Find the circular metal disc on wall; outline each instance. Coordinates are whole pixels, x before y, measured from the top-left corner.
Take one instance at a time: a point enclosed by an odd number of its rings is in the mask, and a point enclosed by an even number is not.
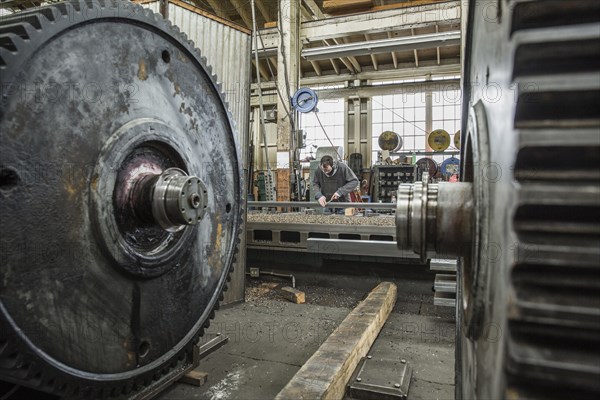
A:
[[[435,151],[444,151],[449,147],[450,143],[450,136],[447,131],[442,129],[438,129],[433,131],[429,134],[427,139],[429,147]]]
[[[381,150],[393,151],[397,151],[401,149],[402,145],[402,138],[396,133],[392,131],[383,131],[379,136],[378,140],[378,144]]]

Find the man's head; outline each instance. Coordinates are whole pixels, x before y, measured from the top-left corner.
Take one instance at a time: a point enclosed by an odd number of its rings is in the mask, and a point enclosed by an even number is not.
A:
[[[320,167],[323,172],[328,176],[330,176],[334,173],[335,173],[336,166],[334,161],[332,157],[328,155],[326,155],[321,158],[320,163]]]

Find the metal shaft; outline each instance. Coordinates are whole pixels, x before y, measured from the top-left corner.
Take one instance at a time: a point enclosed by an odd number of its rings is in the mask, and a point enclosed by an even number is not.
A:
[[[428,174],[424,173],[422,182],[411,184],[403,184],[399,185],[396,207],[396,222],[397,244],[398,248],[404,250],[411,250],[420,255],[422,262],[434,255],[438,257],[455,257],[462,253],[471,246],[473,215],[474,207],[473,203],[472,184],[468,183],[448,183],[428,184]]]
[[[197,224],[205,213],[208,203],[206,186],[197,177],[188,175],[183,170],[176,168],[169,168],[159,175],[145,175],[137,180],[130,195],[130,203],[135,215],[144,222],[155,222],[164,229],[173,232],[181,230],[187,225]]]

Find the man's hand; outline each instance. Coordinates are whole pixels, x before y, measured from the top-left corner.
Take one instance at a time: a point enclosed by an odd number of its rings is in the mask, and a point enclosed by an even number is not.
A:
[[[337,191],[332,195],[331,199],[332,201],[335,200],[339,199],[340,197],[339,193]]]
[[[327,203],[326,198],[325,196],[321,196],[318,200],[319,204],[323,207],[325,207],[326,203]]]

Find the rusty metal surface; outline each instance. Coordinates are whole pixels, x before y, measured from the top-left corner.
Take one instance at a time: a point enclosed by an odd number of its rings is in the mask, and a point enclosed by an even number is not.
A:
[[[0,42],[2,97],[0,112],[0,239],[2,262],[0,270],[0,341],[7,350],[0,353],[1,379],[68,396],[96,398],[126,394],[167,373],[187,356],[213,316],[235,254],[242,211],[242,172],[232,123],[218,88],[199,53],[180,32],[158,16],[128,1],[70,2],[2,18],[4,40]],[[126,207],[128,177],[139,178],[133,171],[146,169],[177,168],[201,178],[207,188],[207,210],[201,222],[176,232],[160,231],[146,215],[129,225]]]

